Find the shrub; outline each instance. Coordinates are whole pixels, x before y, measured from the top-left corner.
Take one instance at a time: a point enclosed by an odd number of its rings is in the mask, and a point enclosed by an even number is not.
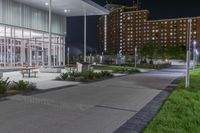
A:
[[[112,77],[113,76],[110,72],[106,71],[103,71],[99,74],[103,77]]]
[[[59,77],[57,78],[60,78],[62,80],[67,80],[68,76],[69,78],[69,73],[61,73]]]
[[[149,64],[153,65],[153,63],[154,65],[153,60],[150,60]]]
[[[87,72],[82,72],[81,76],[85,77],[84,78],[84,79],[88,79],[91,80],[95,78],[95,73],[94,73],[90,71],[85,71]]]
[[[9,87],[10,83],[9,78],[8,78],[5,80],[1,79],[0,82],[0,94],[5,94],[7,91]]]
[[[129,73],[129,74],[133,73],[140,72],[138,69],[130,68],[116,68],[112,71],[115,73]]]
[[[134,73],[138,73],[141,72],[137,69],[129,69],[127,72],[130,74]]]
[[[76,81],[80,81],[91,80],[99,79],[107,77],[111,77],[113,76],[110,72],[104,71],[103,71],[99,73],[95,73],[91,71],[86,71],[84,72],[80,72],[82,73],[78,72],[66,73],[60,75],[57,79],[62,80]],[[67,75],[69,76],[66,76]]]
[[[21,80],[17,82],[13,81],[13,83],[11,89],[16,90],[23,91],[27,90],[31,90],[35,88],[35,86],[33,84],[26,81]]]
[[[166,68],[170,67],[172,65],[169,63],[165,63],[163,64],[141,64],[137,65],[138,67],[143,68],[155,69],[159,69]]]

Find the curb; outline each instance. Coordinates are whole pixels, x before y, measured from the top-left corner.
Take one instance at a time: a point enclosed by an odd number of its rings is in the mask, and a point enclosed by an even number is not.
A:
[[[164,103],[170,95],[174,90],[177,87],[174,85],[178,85],[180,81],[183,77],[184,76],[181,76],[179,77],[173,81],[172,81],[170,85],[168,86],[161,92],[155,97],[144,107],[130,119],[124,124],[113,133],[141,133],[148,125],[155,116],[160,110]]]

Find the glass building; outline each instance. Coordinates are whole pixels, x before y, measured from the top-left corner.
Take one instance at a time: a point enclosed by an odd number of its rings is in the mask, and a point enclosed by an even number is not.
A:
[[[43,66],[48,65],[48,54],[49,36],[47,32],[29,29],[8,25],[0,24],[0,64],[2,67],[9,66],[18,66],[31,65],[29,66],[35,65],[39,65]],[[64,52],[65,46],[65,36],[61,34],[52,34],[52,46],[51,55],[52,65],[55,66],[59,66],[63,64],[65,59],[65,50]]]
[[[36,65],[41,66],[61,66],[65,64],[65,48],[66,26],[66,16],[85,16],[85,23],[86,21],[86,16],[91,15],[102,15],[108,12],[104,8],[89,0],[0,0],[0,67],[15,67],[27,65],[32,66]],[[86,34],[85,39],[84,43],[86,44]],[[85,25],[85,31],[86,29],[86,22]]]
[[[29,65],[31,66],[36,65],[44,66],[48,64],[48,48],[49,43],[48,24],[49,21],[48,16],[49,16],[48,11],[41,10],[10,0],[0,0],[0,66],[5,67],[9,66],[11,67]],[[52,66],[58,66],[63,64],[65,60],[65,43],[66,21],[65,17],[57,15],[53,15],[52,20],[52,39],[51,56]]]

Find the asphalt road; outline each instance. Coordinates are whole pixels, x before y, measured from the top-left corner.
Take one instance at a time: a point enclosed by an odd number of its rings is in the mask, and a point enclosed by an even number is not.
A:
[[[86,84],[82,84],[75,86],[57,90],[26,96],[20,95],[9,97],[4,101],[0,101],[0,133],[112,133],[124,123],[139,111],[174,80],[185,73],[182,69],[171,68],[173,69],[165,69],[148,73],[137,74],[114,78],[107,80]]]

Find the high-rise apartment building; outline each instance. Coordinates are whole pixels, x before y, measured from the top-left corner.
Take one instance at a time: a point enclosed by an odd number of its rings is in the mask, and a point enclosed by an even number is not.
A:
[[[177,18],[173,19],[153,20],[150,19],[150,12],[147,10],[140,10],[137,5],[133,5],[135,6],[129,7],[122,6],[111,11],[109,15],[106,15],[99,18],[99,23],[97,27],[97,51],[100,53],[104,52],[112,54],[118,53],[121,50],[125,54],[134,54],[135,47],[141,47],[150,42],[156,45],[167,46],[175,46],[182,45],[186,46],[187,44],[188,28],[189,18]],[[200,17],[193,17],[192,20],[191,35],[192,41],[200,42]]]

